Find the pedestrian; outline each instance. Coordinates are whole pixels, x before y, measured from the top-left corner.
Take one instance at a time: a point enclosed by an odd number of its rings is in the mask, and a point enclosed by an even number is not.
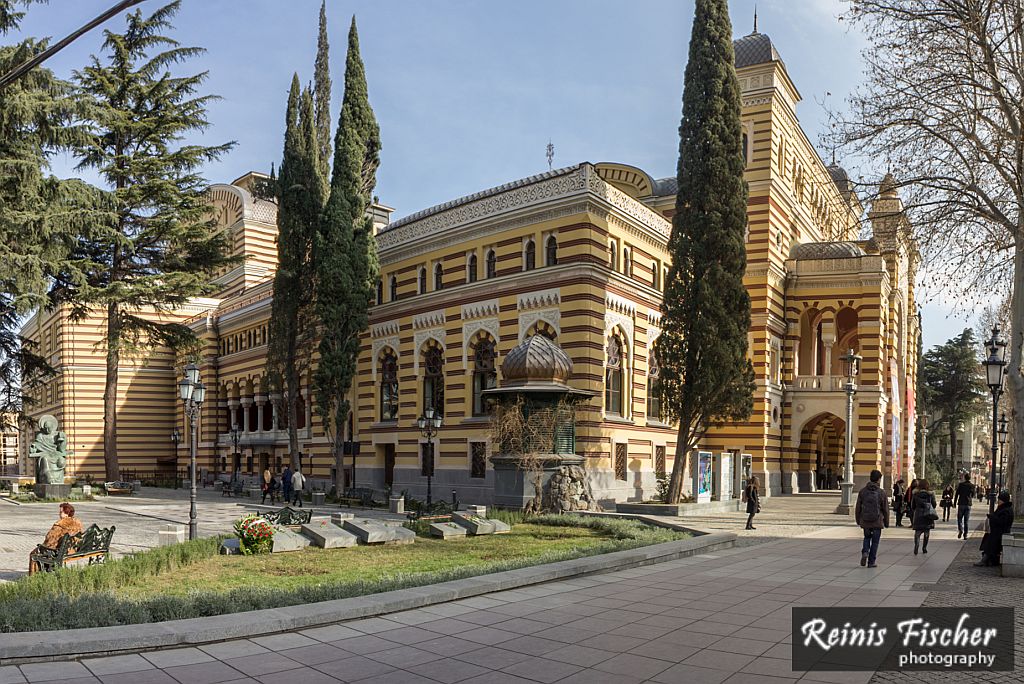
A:
[[[945,522],[949,520],[952,503],[954,496],[954,491],[952,484],[948,484],[943,491],[941,501],[941,506],[943,509],[943,521]],[[958,520],[959,518],[959,511],[958,513]]]
[[[989,532],[984,535],[981,545],[981,549],[983,553],[981,560],[973,565],[978,566],[998,566],[1001,561],[1002,541],[1003,535],[1010,533],[1014,519],[1014,514],[1009,492],[1004,490],[999,493],[998,498],[999,503],[994,512],[987,514],[989,525]]]
[[[749,480],[743,494],[743,498],[746,503],[746,510],[748,517],[745,530],[756,530],[752,523],[754,517],[756,513],[760,512],[759,495],[759,486],[756,476],[752,476]]]
[[[64,535],[73,535],[82,533],[83,527],[79,519],[75,517],[75,510],[72,504],[65,502],[59,505],[58,519],[51,527],[44,537],[44,541],[33,550],[32,554],[42,554],[55,551]],[[30,554],[29,569],[29,576],[39,571],[40,567],[38,562],[31,560]]]
[[[290,464],[286,464],[281,477],[283,500],[286,504],[291,501],[292,479],[292,472],[290,468]]]
[[[893,484],[892,499],[892,504],[896,519],[896,527],[902,527],[902,521],[905,512],[904,491],[904,481],[901,477]]]
[[[918,554],[920,540],[923,535],[923,545],[921,546],[923,553],[928,554],[927,548],[930,534],[930,530],[934,528],[934,522],[938,519],[935,497],[926,478],[925,479],[920,481],[911,506],[914,534],[914,555]]]
[[[831,465],[828,465],[826,469],[826,480],[828,489],[833,489],[833,475]]]
[[[272,504],[274,500],[272,487],[274,483],[274,479],[272,475],[269,480],[265,480],[262,486],[262,494],[261,505],[266,503],[266,500],[269,496]]]
[[[904,494],[904,508],[909,518],[912,526],[912,519],[911,504],[919,482],[918,478],[914,478]]]
[[[970,482],[970,473],[963,473],[962,480],[957,486],[953,499],[953,503],[957,508],[958,539],[962,538],[966,540],[969,530],[969,518],[972,504],[975,494],[975,486]]]
[[[294,499],[293,503],[298,505],[298,507],[302,507],[303,505],[301,496],[303,491],[305,479],[299,467],[298,466],[292,475],[292,491]]]
[[[977,498],[979,502],[983,502],[984,500],[986,488],[984,485],[979,484],[976,488],[976,492]]]
[[[882,529],[889,526],[889,507],[886,495],[879,484],[883,475],[879,470],[875,469],[870,472],[869,481],[858,493],[855,511],[855,518],[857,525],[863,529],[864,539],[862,548],[861,565],[871,568],[875,568],[879,543]]]

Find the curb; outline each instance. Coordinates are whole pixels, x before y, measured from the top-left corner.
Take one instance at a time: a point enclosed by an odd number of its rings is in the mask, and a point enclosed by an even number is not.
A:
[[[160,648],[194,645],[316,627],[339,622],[403,611],[510,589],[589,574],[610,572],[644,566],[733,547],[738,536],[733,533],[715,533],[693,538],[593,556],[358,597],[215,616],[145,624],[53,631],[0,634],[0,666],[123,654]]]

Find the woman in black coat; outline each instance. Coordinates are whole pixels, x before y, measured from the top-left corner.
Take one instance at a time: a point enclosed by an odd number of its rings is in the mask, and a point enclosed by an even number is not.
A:
[[[1002,548],[1002,535],[1010,533],[1014,519],[1014,513],[1009,492],[1003,491],[998,495],[999,504],[995,511],[987,515],[989,522],[989,532],[984,535],[981,547],[983,554],[982,560],[974,565],[979,566],[992,566],[999,565]]]
[[[927,548],[930,534],[930,530],[934,528],[934,520],[933,515],[937,518],[936,507],[936,500],[927,480],[920,480],[916,491],[911,502],[911,510],[912,524],[914,531],[914,555],[918,554],[920,539],[923,535],[924,540],[922,548],[923,553],[929,553]]]
[[[745,487],[746,510],[748,518],[745,530],[752,530],[756,529],[752,524],[754,515],[760,511],[758,489],[758,481],[756,476],[752,476],[748,482],[746,489]]]

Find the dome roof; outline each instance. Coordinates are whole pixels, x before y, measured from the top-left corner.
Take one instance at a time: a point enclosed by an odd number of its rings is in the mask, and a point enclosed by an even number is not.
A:
[[[534,334],[512,349],[506,356],[501,366],[502,374],[502,386],[506,388],[538,383],[549,383],[557,385],[564,385],[571,375],[573,366],[571,359],[558,344],[541,334]]]
[[[846,192],[852,189],[852,185],[848,174],[845,169],[834,163],[827,167],[829,173],[836,187],[842,192]]]
[[[756,31],[734,41],[735,65],[736,69],[748,66],[776,61],[781,61],[781,57],[767,34],[760,33]]]
[[[797,260],[850,258],[855,257],[866,256],[866,251],[856,243],[849,241],[838,241],[834,242],[814,242],[799,244],[793,247],[789,258]]]

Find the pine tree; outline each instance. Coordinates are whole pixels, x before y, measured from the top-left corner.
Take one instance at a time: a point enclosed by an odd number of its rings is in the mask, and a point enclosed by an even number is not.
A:
[[[290,451],[293,467],[298,465],[298,401],[302,386],[302,379],[310,365],[313,338],[315,331],[312,304],[315,298],[312,258],[312,242],[323,207],[326,190],[324,180],[319,171],[313,100],[310,90],[300,91],[298,76],[294,74],[287,105],[284,152],[277,182],[278,196],[278,267],[275,273],[268,345],[268,363],[271,388],[283,393]]]
[[[49,283],[58,270],[71,267],[66,261],[68,246],[88,222],[88,209],[96,196],[91,188],[77,180],[60,180],[46,174],[47,154],[69,149],[82,137],[69,84],[57,78],[46,68],[35,68],[0,92],[0,420],[22,410],[35,383],[51,375],[53,371],[31,341],[20,338],[18,330],[25,315],[45,305]],[[0,46],[0,75],[29,60],[47,47],[46,42],[25,38],[13,45]],[[16,11],[16,2],[0,0],[0,35],[17,30],[24,12]]]
[[[139,10],[128,15],[125,33],[105,32],[105,62],[94,56],[90,65],[75,74],[75,81],[86,106],[83,116],[90,133],[77,149],[78,169],[95,169],[107,186],[102,190],[105,213],[98,215],[74,247],[72,258],[82,267],[82,274],[62,272],[52,294],[57,301],[69,304],[73,318],[101,311],[105,321],[106,373],[104,392],[104,453],[107,479],[119,479],[117,448],[118,369],[123,355],[140,355],[157,344],[178,348],[195,342],[191,331],[183,325],[162,322],[145,313],[175,310],[193,297],[211,293],[214,272],[235,261],[228,254],[227,235],[216,229],[207,198],[207,183],[200,174],[201,166],[230,149],[233,143],[211,146],[179,144],[185,133],[207,129],[206,107],[214,96],[196,94],[207,75],[173,76],[168,70],[204,50],[182,46],[164,34],[180,4],[175,0],[145,18]]]
[[[697,0],[685,76],[677,175],[678,191],[669,248],[672,259],[663,305],[662,330],[655,349],[660,368],[659,390],[666,413],[680,425],[667,502],[679,502],[686,461],[710,427],[725,420],[745,420],[752,411],[753,369],[747,357],[747,336],[750,325],[750,299],[742,281],[746,264],[745,239],[747,188],[743,176],[739,87],[735,71],[731,27],[726,0]]]
[[[329,48],[327,27],[326,4],[325,0],[320,7],[318,42],[314,71],[314,90],[315,118],[320,172],[325,180],[330,176],[331,131],[330,101],[332,86],[330,75],[329,58]]]
[[[934,347],[924,354],[919,373],[921,380],[919,388],[922,402],[928,412],[933,414],[929,432],[935,430],[941,426],[946,428],[950,447],[950,461],[943,466],[929,459],[929,469],[940,474],[944,482],[955,479],[957,447],[956,435],[960,426],[985,412],[988,407],[986,400],[987,390],[982,377],[978,357],[979,347],[971,329],[965,329],[960,335]]]
[[[321,325],[320,358],[314,381],[318,411],[331,437],[335,460],[340,457],[350,405],[348,399],[356,369],[362,334],[368,326],[368,315],[378,274],[378,266],[372,221],[367,212],[375,185],[380,149],[379,129],[368,99],[364,67],[360,55],[354,16],[349,33],[344,96],[335,138],[334,163],[329,198],[316,240],[317,315]]]

